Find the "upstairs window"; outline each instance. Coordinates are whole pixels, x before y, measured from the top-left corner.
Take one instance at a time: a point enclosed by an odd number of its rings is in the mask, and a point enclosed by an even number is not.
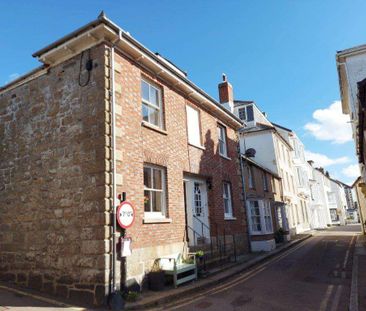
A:
[[[238,110],[238,114],[239,118],[240,119],[244,121],[253,121],[254,119],[254,117],[253,106],[251,105],[248,106],[239,108]]]
[[[219,148],[219,154],[225,157],[227,157],[227,150],[226,133],[226,129],[224,126],[218,125],[217,130],[218,130]]]
[[[248,166],[247,168],[248,178],[248,185],[250,189],[254,189],[255,187],[254,177],[253,173],[252,166]]]
[[[142,109],[142,117],[144,121],[149,123],[160,128],[163,128],[162,115],[162,94],[161,89],[155,86],[144,80],[141,80],[141,87]]]
[[[252,105],[248,106],[247,107],[247,111],[246,109],[247,117],[247,121],[252,121],[254,120],[254,116],[253,107]]]
[[[263,183],[263,187],[264,191],[268,191],[269,190],[268,187],[268,182],[267,177],[265,172],[262,172]]]
[[[238,111],[239,119],[243,120],[244,122],[246,119],[246,110],[243,106],[243,108],[239,108]]]
[[[197,146],[201,146],[201,141],[200,122],[199,111],[195,109],[188,105],[186,106],[187,122],[188,142],[193,145]]]

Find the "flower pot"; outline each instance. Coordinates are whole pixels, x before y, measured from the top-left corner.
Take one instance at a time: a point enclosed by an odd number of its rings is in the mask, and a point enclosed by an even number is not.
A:
[[[165,275],[164,271],[157,271],[155,272],[150,272],[148,276],[149,285],[149,289],[155,291],[160,291],[164,289],[165,281]]]

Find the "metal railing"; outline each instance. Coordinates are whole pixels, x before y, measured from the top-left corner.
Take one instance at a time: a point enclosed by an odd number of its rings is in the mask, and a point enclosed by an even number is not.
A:
[[[193,244],[189,243],[192,246],[196,247],[198,245],[196,237],[202,238],[205,242],[206,239],[205,228],[208,232],[210,251],[209,255],[205,253],[204,260],[204,266],[206,266],[206,259],[210,259],[215,257],[214,254],[215,250],[218,253],[221,265],[225,263],[225,259],[229,258],[233,255],[235,263],[237,260],[237,249],[235,233],[234,235],[230,229],[228,234],[227,230],[228,231],[224,224],[219,224],[216,222],[211,222],[215,230],[214,229],[214,233],[209,226],[203,222],[196,216],[194,215],[194,219],[198,221],[200,225],[201,229],[201,233],[197,232],[196,230],[191,227],[187,225],[187,229],[191,230],[193,235]],[[227,236],[232,236],[232,252],[228,253],[228,245]],[[216,243],[213,242],[215,237]],[[189,242],[189,237],[187,241]]]

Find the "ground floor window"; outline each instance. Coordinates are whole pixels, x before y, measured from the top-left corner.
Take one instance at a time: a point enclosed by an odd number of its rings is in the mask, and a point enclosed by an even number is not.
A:
[[[224,217],[227,218],[232,218],[233,216],[232,204],[231,193],[231,187],[230,183],[226,182],[224,182],[223,185],[223,192],[224,210]]]
[[[273,233],[272,215],[270,202],[262,200],[248,200],[248,212],[250,224],[250,230],[251,234],[266,234]]]
[[[165,186],[165,170],[159,167],[150,165],[144,165],[144,207],[145,215],[153,217],[160,217],[165,216],[166,212],[165,203],[165,195],[166,191]]]
[[[337,213],[337,209],[330,209],[330,214],[332,222],[333,221],[338,221],[339,219],[339,217]]]

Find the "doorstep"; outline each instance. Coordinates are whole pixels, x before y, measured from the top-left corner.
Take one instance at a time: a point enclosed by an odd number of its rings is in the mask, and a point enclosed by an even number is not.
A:
[[[233,263],[228,263],[220,267],[208,271],[204,278],[201,278],[196,281],[184,284],[177,288],[171,287],[159,292],[147,291],[142,292],[137,302],[130,303],[126,303],[124,310],[141,310],[156,307],[180,299],[229,279],[235,275],[244,271],[294,246],[311,237],[313,234],[301,234],[291,241],[278,246],[275,250],[267,253],[253,253],[237,257],[237,261]]]

